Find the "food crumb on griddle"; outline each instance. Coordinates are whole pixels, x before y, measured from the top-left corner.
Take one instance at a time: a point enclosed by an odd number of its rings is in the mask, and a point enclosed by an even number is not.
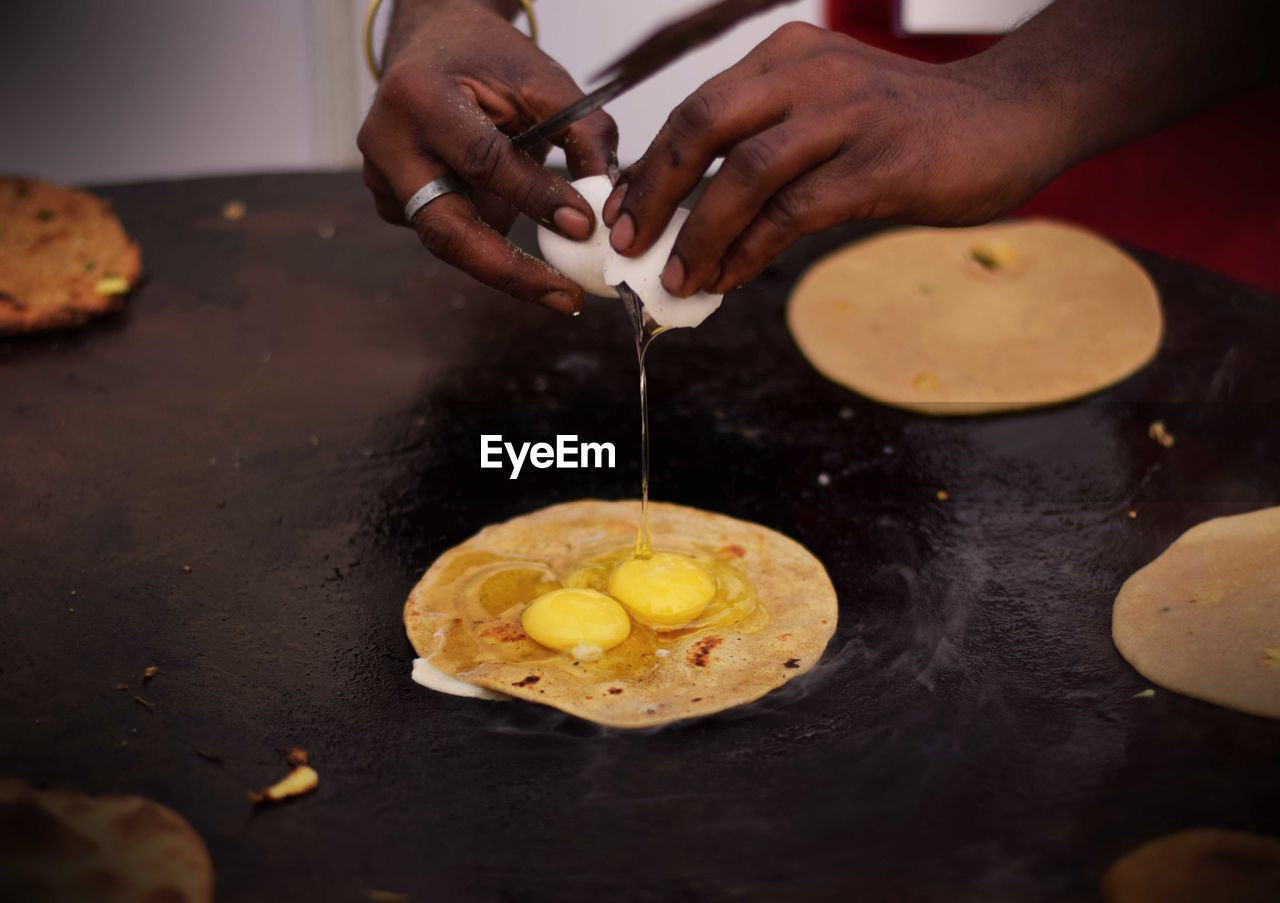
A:
[[[303,748],[299,747],[294,747],[285,751],[286,761],[291,765],[296,766],[300,766],[309,764],[307,751]]]
[[[133,698],[135,702],[147,709],[150,714],[154,714],[156,709],[156,704],[147,700],[140,696],[136,695]]]
[[[146,667],[144,670],[142,677],[142,681],[144,685],[147,683],[159,673],[159,666],[154,664]]]
[[[116,691],[127,691],[129,688],[129,684],[122,682],[118,682],[115,686]]]
[[[198,749],[194,751],[198,757],[210,762],[221,765],[225,763],[225,758],[218,754]]]
[[[1176,441],[1175,437],[1170,433],[1162,420],[1156,420],[1151,423],[1148,428],[1148,436],[1153,440],[1166,449],[1174,446]]]
[[[939,490],[936,492],[936,496],[937,500],[942,501],[946,501],[950,498],[949,493],[945,490]]]
[[[187,564],[183,564],[182,568],[182,572],[187,574],[192,573],[192,569],[191,565]]]
[[[1134,694],[1133,698],[1140,699],[1152,698],[1155,694],[1155,689],[1149,688]]]
[[[1136,519],[1138,515],[1135,509],[1130,509],[1127,513],[1128,519]]]
[[[795,669],[799,668],[799,659],[795,658],[789,658],[783,663],[783,667],[790,669]]]
[[[318,773],[308,765],[297,765],[286,777],[262,791],[250,791],[249,798],[256,805],[271,802],[279,802],[289,798],[306,794],[316,789],[318,785]]]
[[[517,687],[523,687],[532,686],[541,680],[540,676],[536,675],[529,675],[519,681],[512,683],[512,686]]]

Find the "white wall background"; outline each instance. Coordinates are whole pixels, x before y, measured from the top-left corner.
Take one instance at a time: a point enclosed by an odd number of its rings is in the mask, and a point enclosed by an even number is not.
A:
[[[375,87],[361,61],[360,34],[366,0],[26,0],[4,3],[0,27],[0,173],[22,173],[69,183],[127,181],[234,172],[355,166],[354,136]],[[539,0],[543,47],[582,81],[665,21],[700,7],[707,0]],[[823,0],[800,0],[746,23],[608,106],[621,127],[621,158],[625,164],[641,154],[673,106],[706,79],[736,61],[781,24],[792,19],[821,23]],[[999,6],[1013,19],[1034,0],[910,0],[925,31],[932,16],[954,16],[957,8],[981,9],[988,19]]]
[[[356,164],[354,136],[374,87],[358,55],[363,0],[30,0],[6,5],[0,24],[0,173],[22,173],[70,183],[126,181],[242,171],[348,166]],[[667,18],[698,7],[703,0],[542,0],[538,5],[545,47],[575,75],[584,79]],[[743,27],[610,106],[623,129],[623,160],[639,154],[676,101],[791,17],[819,21],[820,0],[803,0]]]

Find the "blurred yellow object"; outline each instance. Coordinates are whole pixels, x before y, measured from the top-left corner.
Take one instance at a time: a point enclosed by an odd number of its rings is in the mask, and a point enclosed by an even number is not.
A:
[[[376,56],[373,44],[373,31],[377,16],[383,0],[371,0],[365,18],[363,36],[364,54],[366,63],[371,74],[376,81],[380,81],[382,77],[382,68]],[[537,45],[539,38],[538,26],[532,0],[519,0],[521,6],[529,23],[529,37]]]

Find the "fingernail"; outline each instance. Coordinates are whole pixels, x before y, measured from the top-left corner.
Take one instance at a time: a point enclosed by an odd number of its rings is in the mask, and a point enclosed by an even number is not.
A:
[[[635,237],[635,225],[630,213],[623,213],[612,227],[610,238],[612,247],[619,252],[625,252],[633,242]]]
[[[590,237],[592,229],[590,220],[586,215],[574,208],[567,206],[561,206],[554,211],[553,220],[557,228],[565,235],[570,238],[581,241]]]
[[[672,255],[667,262],[661,275],[661,282],[664,288],[673,295],[683,296],[682,290],[686,275],[685,267],[680,257],[676,255]]]
[[[603,218],[606,225],[612,227],[617,218],[627,191],[627,187],[625,183],[616,187],[607,200],[602,210]]]
[[[559,290],[553,290],[543,295],[539,300],[540,305],[563,314],[574,315],[576,311],[575,301],[569,293]]]

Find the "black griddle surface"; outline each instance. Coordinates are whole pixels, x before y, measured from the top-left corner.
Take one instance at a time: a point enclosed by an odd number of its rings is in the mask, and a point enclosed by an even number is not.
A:
[[[484,291],[420,251],[411,233],[382,226],[354,174],[240,178],[132,186],[106,191],[143,247],[148,280],[122,315],[77,333],[0,342],[0,772],[93,792],[145,793],[185,813],[211,845],[222,900],[363,899],[370,888],[408,892],[416,899],[737,899],[1012,900],[1091,899],[1106,864],[1147,838],[1201,824],[1280,833],[1280,725],[1165,692],[1134,699],[1148,684],[1122,661],[1109,639],[1111,601],[1121,582],[1197,521],[1280,503],[1280,302],[1207,272],[1139,253],[1164,293],[1169,330],[1157,362],[1116,388],[1081,402],[1025,415],[933,420],[868,403],[815,374],[789,340],[782,318],[787,291],[806,264],[861,232],[843,229],[803,243],[698,330],[663,337],[650,351],[656,497],[758,521],[804,542],[831,570],[842,617],[823,669],[761,705],[650,734],[613,734],[525,703],[502,706],[435,695],[411,683],[400,609],[408,591],[436,555],[486,525],[560,500],[637,494],[636,368],[626,317],[603,301],[574,321]],[[498,472],[478,468],[482,432],[523,443],[569,433],[618,445],[616,470]],[[278,747],[308,748],[322,783],[311,797],[254,814],[244,793],[285,773]],[[1167,451],[1146,436],[1150,421],[1163,418],[1178,443]],[[231,198],[247,202],[247,218],[226,223],[218,211]],[[143,689],[140,672],[154,662],[162,671]]]

